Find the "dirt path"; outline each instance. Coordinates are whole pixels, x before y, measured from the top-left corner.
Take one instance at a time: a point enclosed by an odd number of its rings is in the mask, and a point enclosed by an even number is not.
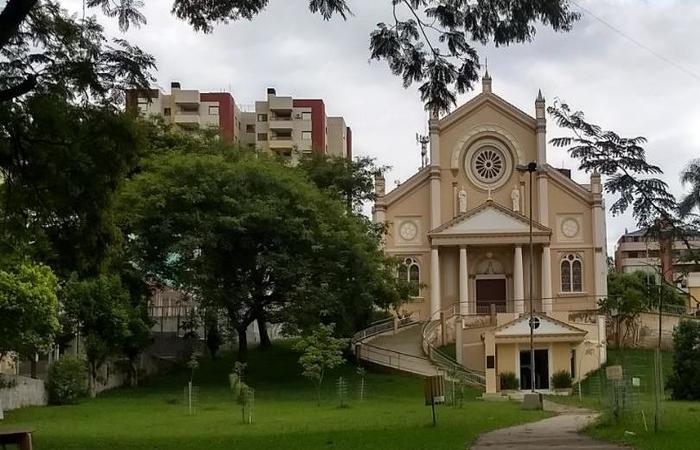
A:
[[[595,440],[577,432],[596,419],[597,413],[583,409],[579,409],[545,401],[544,410],[558,412],[557,416],[532,423],[497,430],[481,435],[471,449],[476,450],[514,449],[523,450],[545,449],[588,450],[616,450],[628,448]]]

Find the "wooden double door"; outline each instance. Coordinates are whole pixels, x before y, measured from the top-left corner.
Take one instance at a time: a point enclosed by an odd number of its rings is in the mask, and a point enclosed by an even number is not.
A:
[[[496,312],[506,312],[506,280],[504,276],[503,278],[478,278],[475,280],[476,284],[476,296],[477,312],[482,314],[490,312],[491,308],[491,305],[495,305]]]

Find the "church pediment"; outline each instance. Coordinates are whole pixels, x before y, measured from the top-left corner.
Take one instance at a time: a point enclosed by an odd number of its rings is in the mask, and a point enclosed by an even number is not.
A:
[[[490,200],[485,203],[455,218],[430,232],[432,237],[494,234],[529,234],[529,219]],[[536,222],[533,222],[533,233],[539,236],[551,234],[551,230]]]
[[[533,319],[535,326],[533,334],[535,337],[556,336],[585,337],[586,331],[547,316],[539,314],[534,314]],[[496,338],[516,338],[530,335],[529,315],[527,314],[518,318],[495,329],[494,333]]]

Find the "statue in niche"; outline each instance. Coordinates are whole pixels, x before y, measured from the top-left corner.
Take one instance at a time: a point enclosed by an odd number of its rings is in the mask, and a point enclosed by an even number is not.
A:
[[[461,188],[458,194],[458,208],[459,214],[463,214],[467,212],[467,195],[466,191],[462,188]]]
[[[512,205],[513,211],[518,212],[520,212],[520,192],[517,186],[515,186],[511,193]]]

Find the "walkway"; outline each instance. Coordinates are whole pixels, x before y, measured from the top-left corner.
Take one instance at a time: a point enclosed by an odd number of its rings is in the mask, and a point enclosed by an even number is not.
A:
[[[627,448],[595,440],[578,432],[596,419],[597,413],[587,410],[565,406],[545,400],[544,404],[545,410],[559,413],[559,415],[533,423],[496,430],[482,435],[477,440],[472,449],[477,450],[516,449],[520,450],[553,449],[580,450],[618,450]]]
[[[382,334],[366,340],[362,346],[362,359],[381,365],[424,376],[434,375],[439,371],[427,358],[422,349],[422,327],[420,323],[404,327],[396,332]]]

